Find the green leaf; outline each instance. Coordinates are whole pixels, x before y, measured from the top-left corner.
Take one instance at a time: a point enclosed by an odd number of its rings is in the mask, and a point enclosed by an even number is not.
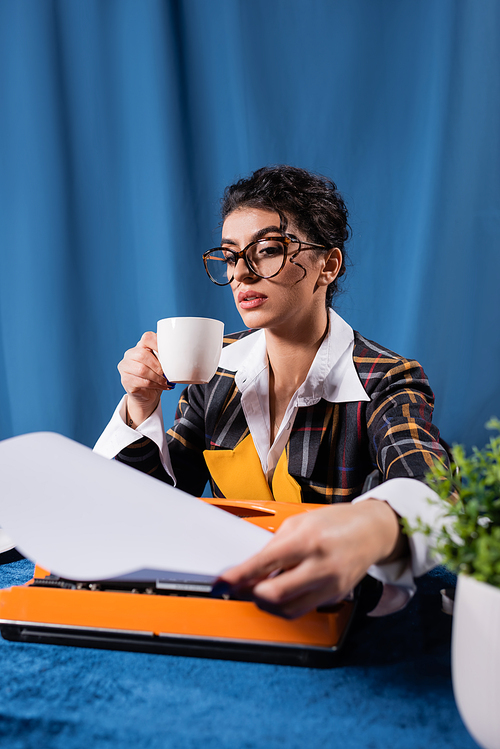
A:
[[[493,417],[486,423],[487,428],[498,432],[499,436],[493,436],[481,451],[476,446],[468,457],[462,445],[453,445],[453,461],[449,468],[437,459],[426,478],[426,484],[438,494],[445,518],[439,529],[425,525],[419,518],[413,527],[403,519],[403,530],[409,535],[419,532],[434,538],[434,547],[445,565],[455,572],[464,572],[500,588],[500,419]]]

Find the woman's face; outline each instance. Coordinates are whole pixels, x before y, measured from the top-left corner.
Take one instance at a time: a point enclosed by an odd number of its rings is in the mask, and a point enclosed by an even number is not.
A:
[[[311,249],[300,252],[292,263],[288,258],[283,269],[278,275],[268,279],[261,278],[250,272],[243,258],[238,261],[231,286],[236,306],[247,328],[283,329],[289,336],[312,323],[311,316],[326,319],[325,297],[328,284],[334,280],[340,266],[337,254],[341,256],[338,250],[333,252],[334,259],[329,258],[329,253]],[[280,218],[276,212],[255,208],[240,208],[229,214],[223,224],[222,245],[238,252],[256,239],[280,234]],[[286,231],[306,243],[307,238],[290,223]],[[289,256],[293,256],[294,249],[298,249],[298,245],[290,245]]]

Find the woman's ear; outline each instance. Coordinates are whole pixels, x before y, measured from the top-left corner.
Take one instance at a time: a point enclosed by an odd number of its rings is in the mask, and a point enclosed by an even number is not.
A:
[[[341,270],[343,257],[340,248],[333,248],[327,256],[326,254],[326,261],[318,280],[318,284],[327,286],[335,280]]]

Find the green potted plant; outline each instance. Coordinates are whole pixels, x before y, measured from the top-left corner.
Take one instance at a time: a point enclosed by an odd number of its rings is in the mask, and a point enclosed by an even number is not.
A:
[[[453,463],[449,469],[436,463],[427,477],[427,483],[439,495],[442,512],[441,520],[432,528],[420,525],[418,529],[432,536],[441,562],[459,575],[455,598],[452,643],[452,672],[454,693],[458,708],[467,727],[477,742],[486,749],[500,749],[500,420],[494,417],[485,426],[498,432],[498,436],[492,437],[483,449],[474,448],[471,455],[467,456],[463,446],[453,446]]]

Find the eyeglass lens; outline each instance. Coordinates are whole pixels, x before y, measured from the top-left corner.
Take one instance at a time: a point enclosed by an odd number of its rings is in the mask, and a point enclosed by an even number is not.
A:
[[[247,262],[251,270],[257,275],[263,278],[268,278],[278,273],[282,266],[286,247],[285,243],[275,239],[263,239],[256,242],[246,249]],[[227,284],[232,280],[235,268],[235,254],[226,248],[215,248],[205,259],[208,272],[212,279],[218,284]]]

